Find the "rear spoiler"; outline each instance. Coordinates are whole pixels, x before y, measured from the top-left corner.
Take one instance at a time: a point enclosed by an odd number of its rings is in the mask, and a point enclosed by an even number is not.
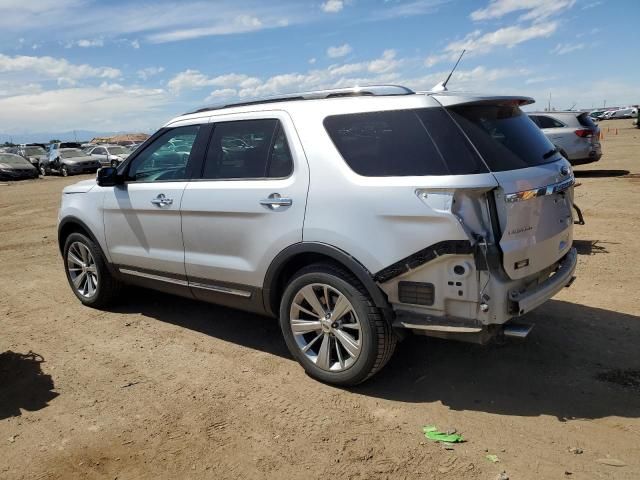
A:
[[[430,96],[440,103],[442,106],[446,107],[458,105],[489,104],[495,105],[497,104],[522,106],[531,104],[535,102],[534,98],[521,96],[469,95],[451,92],[447,94],[431,94]]]

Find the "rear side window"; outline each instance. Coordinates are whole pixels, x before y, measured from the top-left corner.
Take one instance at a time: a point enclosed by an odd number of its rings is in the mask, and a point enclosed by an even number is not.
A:
[[[544,129],[553,128],[561,128],[566,126],[559,121],[547,116],[538,115],[540,116],[536,116],[536,122],[540,128]]]
[[[477,149],[491,171],[503,171],[531,167],[557,160],[557,153],[554,147],[537,126],[517,106],[503,105],[462,105],[448,109],[455,120],[466,134]]]
[[[324,125],[331,139],[346,162],[357,174],[370,177],[448,175],[484,173],[488,171],[444,109],[440,108],[422,109],[385,111],[329,116],[324,121]]]
[[[202,178],[207,179],[234,179],[281,178],[289,176],[293,169],[293,163],[284,131],[277,119],[261,119],[255,120],[224,122],[216,123],[208,150]]]

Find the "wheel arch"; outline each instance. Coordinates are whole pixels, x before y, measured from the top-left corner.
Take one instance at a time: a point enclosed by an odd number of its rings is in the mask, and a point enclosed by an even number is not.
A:
[[[58,243],[60,254],[64,256],[64,247],[67,237],[73,233],[80,233],[88,237],[95,244],[102,254],[106,264],[111,273],[117,275],[117,273],[109,261],[107,256],[105,255],[100,243],[85,222],[74,216],[69,216],[60,221],[58,228]]]
[[[383,311],[385,318],[389,318],[391,309],[385,294],[376,284],[371,273],[356,259],[337,247],[327,244],[315,242],[302,242],[289,246],[276,256],[268,268],[263,285],[263,299],[265,311],[272,316],[277,316],[279,309],[279,301],[286,286],[287,280],[301,268],[306,265],[323,261],[338,264],[357,277],[371,297],[375,305]]]

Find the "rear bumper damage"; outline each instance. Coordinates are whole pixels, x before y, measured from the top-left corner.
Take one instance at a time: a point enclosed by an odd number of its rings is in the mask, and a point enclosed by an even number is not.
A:
[[[577,251],[572,247],[559,261],[542,271],[523,279],[511,280],[500,267],[499,258],[487,258],[480,263],[478,255],[468,254],[462,249],[455,253],[450,249],[440,256],[437,250],[429,261],[421,254],[421,265],[412,270],[405,262],[403,268],[394,267],[395,278],[390,279],[383,274],[377,278],[380,286],[387,295],[395,313],[394,327],[422,335],[485,344],[498,335],[513,338],[525,338],[531,330],[532,326],[513,321],[544,303],[573,282],[577,261]],[[463,266],[467,270],[461,275],[456,274],[456,266]],[[407,285],[417,292],[412,297]],[[406,303],[412,298],[420,303]],[[495,252],[488,255],[499,255]]]
[[[522,290],[514,289],[509,292],[509,298],[512,303],[512,311],[517,315],[524,315],[537,307],[551,298],[563,288],[569,286],[575,278],[573,275],[577,265],[577,250],[572,248],[560,261],[557,270],[547,279],[541,283],[531,288]]]

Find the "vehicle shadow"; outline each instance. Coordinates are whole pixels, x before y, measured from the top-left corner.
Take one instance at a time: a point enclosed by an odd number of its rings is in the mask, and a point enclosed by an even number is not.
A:
[[[573,247],[576,248],[578,255],[593,255],[601,253],[609,253],[608,249],[602,244],[611,244],[616,242],[602,242],[599,240],[577,240],[573,239]]]
[[[179,297],[137,287],[128,287],[128,291],[117,305],[110,311],[126,314],[131,313],[140,314],[168,323],[176,325],[236,344],[282,357],[291,358],[282,337],[279,325],[276,319],[195,300]]]
[[[21,409],[29,411],[36,411],[48,406],[48,402],[60,395],[53,391],[55,387],[51,376],[43,373],[41,367],[44,360],[40,355],[32,352],[24,354],[14,352],[9,350],[0,354],[0,420],[10,417],[21,415]]]
[[[537,325],[527,341],[485,346],[413,336],[400,343],[392,360],[379,374],[362,385],[351,389],[354,393],[408,403],[440,402],[454,410],[470,410],[522,416],[552,415],[560,419],[599,418],[614,415],[625,417],[640,417],[640,395],[624,382],[625,372],[640,368],[637,346],[640,342],[640,317],[551,299],[525,319]],[[277,320],[235,310],[144,290],[145,294],[134,293],[114,312],[137,313],[199,332],[225,341],[290,359]],[[604,378],[622,379],[618,384],[606,382]]]
[[[509,342],[501,346],[483,346],[412,337],[402,344],[389,364],[378,376],[353,391],[361,394],[409,403],[440,402],[453,410],[472,410],[506,415],[529,416],[550,415],[562,420],[616,416],[632,418],[640,417],[640,399],[637,374],[640,364],[637,347],[640,337],[640,317],[554,300],[528,315],[527,320],[536,325],[528,339],[521,343]]]
[[[574,174],[576,178],[592,178],[613,177],[617,177],[624,176],[630,174],[630,171],[626,170],[574,170]]]

